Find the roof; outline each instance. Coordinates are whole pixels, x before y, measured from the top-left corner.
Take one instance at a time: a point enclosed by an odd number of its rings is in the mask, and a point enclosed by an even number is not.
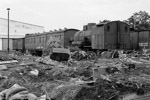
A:
[[[47,33],[35,33],[33,34],[26,34],[25,37],[32,37],[36,36],[45,35]]]
[[[45,32],[48,34],[52,34],[64,32],[71,30],[75,30],[80,31],[77,29],[69,28],[71,29],[64,28],[66,29],[58,30],[49,32]]]
[[[71,30],[73,30],[80,31],[77,29],[62,29],[64,30],[59,30],[47,32],[41,33],[28,34],[26,34],[26,37],[31,36],[36,36],[48,34],[52,34],[64,32]]]
[[[20,35],[9,35],[9,38],[24,38],[26,36]],[[3,38],[8,38],[8,35],[0,35],[1,40]]]
[[[32,24],[27,23],[19,21],[9,19],[11,20],[9,21],[16,22],[17,22],[30,25],[40,27],[44,28],[44,26],[43,26]],[[9,20],[5,18],[4,18],[0,18],[0,19]]]
[[[98,23],[97,26],[102,26],[110,22],[101,22],[103,23]]]

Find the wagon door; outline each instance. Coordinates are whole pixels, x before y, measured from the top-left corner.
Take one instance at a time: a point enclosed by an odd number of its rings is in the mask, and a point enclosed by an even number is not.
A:
[[[130,49],[130,31],[129,27],[126,23],[120,22],[118,22],[119,33],[118,38],[119,39],[118,42],[119,48],[117,49]]]
[[[136,32],[132,31],[132,33],[130,30],[130,45],[131,49],[139,50],[138,49],[139,43],[138,42],[139,40],[138,37],[139,39],[138,34],[140,33]]]
[[[104,45],[105,49],[116,49],[117,47],[117,40],[118,42],[117,36],[118,32],[117,23],[115,20],[115,22],[111,22],[107,24],[106,23],[104,30],[105,30],[104,37],[105,35],[104,40],[105,40]]]
[[[149,36],[150,32],[148,31],[142,31],[140,32],[139,33],[139,49],[141,49],[145,47],[146,48],[150,48],[150,34]]]

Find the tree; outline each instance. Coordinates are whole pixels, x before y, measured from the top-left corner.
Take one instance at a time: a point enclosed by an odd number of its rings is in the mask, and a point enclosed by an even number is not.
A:
[[[130,25],[136,30],[146,30],[150,29],[150,15],[145,11],[141,11],[137,12],[133,13],[133,14],[130,18],[129,17],[127,21],[124,22],[126,22]]]
[[[112,21],[106,19],[102,21],[100,19],[100,23],[105,23],[110,22]]]

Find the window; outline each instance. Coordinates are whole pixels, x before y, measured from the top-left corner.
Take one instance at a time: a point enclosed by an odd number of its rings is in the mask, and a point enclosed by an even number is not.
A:
[[[39,43],[41,43],[41,37],[39,37]]]
[[[45,39],[43,36],[43,44]]]
[[[33,43],[33,38],[31,38],[31,43]]]
[[[34,44],[36,42],[36,38],[34,38]]]
[[[37,36],[36,38],[36,42],[38,43],[39,42],[39,38]]]

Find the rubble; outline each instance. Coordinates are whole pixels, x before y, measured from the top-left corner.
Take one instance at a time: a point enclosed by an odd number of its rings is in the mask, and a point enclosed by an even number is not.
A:
[[[71,58],[76,60],[78,61],[83,60],[95,60],[97,58],[96,53],[89,51],[91,52],[86,52],[81,50],[78,50],[73,52],[72,51]]]
[[[14,60],[16,59],[9,56],[4,56],[0,55],[0,61],[7,61]]]
[[[8,89],[5,90],[0,93],[0,99],[3,100],[10,100],[21,99],[36,100],[37,97],[33,94],[29,93],[26,88],[18,85],[19,84],[14,84],[13,86]]]
[[[4,61],[0,62],[0,66],[2,64],[7,64],[14,63],[18,63],[18,61],[17,60],[14,60],[10,61]]]
[[[0,65],[1,70],[0,71],[0,84],[1,98],[4,97],[8,100],[21,99],[25,97],[32,100],[44,100],[48,99],[63,100],[142,100],[144,98],[149,98],[150,88],[150,68],[149,61],[148,57],[142,54],[140,54],[144,56],[139,55],[133,51],[128,52],[124,52],[120,50],[102,52],[101,56],[97,57],[95,52],[87,52],[79,50],[75,50],[74,52],[70,52],[69,56],[71,56],[67,61],[51,59],[49,55],[41,57],[36,57],[24,55],[25,56],[16,56],[18,63],[11,64],[9,63]],[[12,87],[17,87],[17,90]],[[10,92],[10,90],[14,91],[16,92]],[[7,94],[6,98],[4,94]]]
[[[0,65],[0,70],[7,70],[8,69],[6,65]]]

